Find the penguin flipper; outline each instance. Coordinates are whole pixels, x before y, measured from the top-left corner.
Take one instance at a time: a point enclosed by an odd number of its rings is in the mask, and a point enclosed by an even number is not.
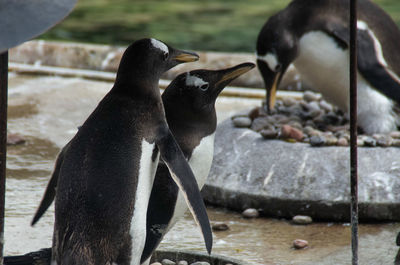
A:
[[[47,210],[48,208],[54,200],[56,193],[56,189],[59,175],[59,171],[64,160],[64,155],[67,149],[68,149],[69,143],[61,150],[61,151],[58,156],[56,161],[54,170],[45,191],[44,195],[40,204],[32,220],[31,225],[31,226],[35,225]]]
[[[370,34],[368,29],[358,29],[357,31],[357,58],[358,70],[362,75],[373,87],[386,96],[392,99],[398,103],[400,103],[400,80],[399,76],[382,63],[382,50],[376,50],[381,49],[380,45],[376,45],[374,38]],[[350,32],[348,28],[335,24],[334,26],[329,24],[326,28],[330,29],[328,33],[338,41],[349,46],[350,40]]]
[[[167,166],[173,179],[181,191],[182,191],[187,204],[195,220],[200,227],[205,241],[206,248],[209,254],[211,253],[212,245],[212,234],[210,225],[204,202],[194,175],[189,165],[176,141],[170,131],[167,128],[163,133],[159,134],[161,136],[155,141],[159,149],[161,158]]]
[[[372,36],[365,30],[358,30],[358,44],[357,46],[358,50],[357,54],[358,60],[358,70],[367,81],[375,88],[383,94],[388,97],[392,99],[398,103],[400,103],[400,80],[398,75],[388,68],[385,64],[381,50],[376,50],[377,46]]]

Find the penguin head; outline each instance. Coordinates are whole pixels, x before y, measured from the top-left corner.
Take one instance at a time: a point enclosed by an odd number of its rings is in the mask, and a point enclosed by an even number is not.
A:
[[[264,26],[258,37],[256,51],[257,49],[257,65],[264,81],[267,94],[267,108],[269,112],[274,107],[276,91],[284,73],[297,56],[297,39],[284,24],[282,26],[280,15],[279,13],[278,15],[271,17]]]
[[[186,109],[190,109],[193,114],[215,112],[215,103],[216,99],[220,93],[231,81],[255,67],[254,63],[243,63],[230,68],[218,70],[205,70],[203,69],[195,70],[181,74],[175,78],[167,88],[163,94],[163,99],[168,97],[168,103],[173,101],[177,104],[186,105]]]
[[[172,48],[172,47],[158,40],[151,38],[145,38],[137,41],[130,45],[125,51],[122,57],[117,73],[117,82],[132,83],[136,83],[145,80],[149,82],[155,81],[157,82],[160,77],[164,72],[181,63],[197,61],[200,58],[197,54]]]

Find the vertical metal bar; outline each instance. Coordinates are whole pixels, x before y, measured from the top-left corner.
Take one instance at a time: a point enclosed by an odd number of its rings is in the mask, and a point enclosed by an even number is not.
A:
[[[7,108],[8,86],[8,52],[3,52],[5,53],[0,54],[0,265],[3,265],[3,259],[4,237],[5,197],[5,190],[6,168],[6,164],[7,124]]]
[[[351,197],[351,225],[352,265],[358,265],[358,168],[357,139],[357,0],[351,0],[350,3],[350,175]]]

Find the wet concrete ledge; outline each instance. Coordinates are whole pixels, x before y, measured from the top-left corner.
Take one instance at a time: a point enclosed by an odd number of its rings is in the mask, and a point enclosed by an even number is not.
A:
[[[35,66],[53,66],[69,68],[101,71],[114,73],[116,72],[123,53],[126,47],[93,44],[73,43],[35,40],[30,41],[10,50],[9,56],[11,62],[27,64]],[[197,51],[200,57],[199,61],[188,64],[182,64],[175,67],[163,75],[162,78],[172,80],[179,74],[183,72],[201,68],[214,69],[224,68],[236,65],[245,62],[251,62],[255,63],[256,58],[254,54],[246,53],[230,53],[203,51]],[[230,84],[233,86],[263,88],[264,86],[262,79],[257,69],[255,69],[239,77]],[[301,87],[299,76],[294,67],[291,67],[285,75],[280,85],[281,88],[287,88],[288,86],[296,90]]]
[[[216,135],[214,161],[205,187],[202,192],[205,199],[208,203],[241,211],[250,207],[260,209],[263,214],[269,216],[290,218],[297,214],[309,215],[315,219],[337,221],[348,221],[350,212],[349,163],[349,147],[311,147],[307,144],[299,143],[289,143],[277,140],[265,140],[258,134],[248,129],[233,128],[232,121],[229,119],[219,124]],[[378,221],[400,221],[400,193],[396,192],[400,189],[400,161],[396,158],[400,157],[400,148],[359,148],[359,216],[360,220]]]

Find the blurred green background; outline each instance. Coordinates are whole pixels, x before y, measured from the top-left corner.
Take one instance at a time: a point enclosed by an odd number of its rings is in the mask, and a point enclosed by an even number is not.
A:
[[[145,37],[155,37],[179,48],[206,51],[249,52],[254,52],[256,39],[259,31],[269,16],[284,8],[291,0],[78,0],[77,6],[67,19],[45,34],[40,37],[49,40],[57,40],[114,45],[127,45],[137,39]],[[400,0],[373,0],[388,12],[398,25],[400,25]]]

